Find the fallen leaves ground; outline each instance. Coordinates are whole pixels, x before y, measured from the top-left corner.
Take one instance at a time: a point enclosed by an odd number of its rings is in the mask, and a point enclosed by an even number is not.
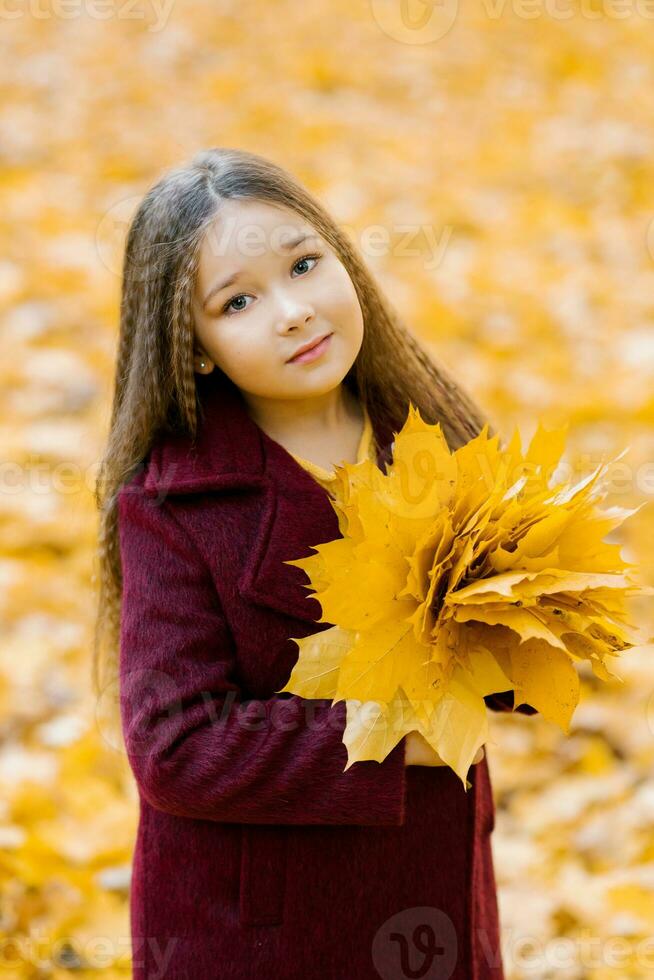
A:
[[[645,3],[477,4],[461,9],[444,35],[424,45],[377,1],[356,5],[318,0],[310,5],[190,1],[163,8],[114,2],[102,16],[82,1],[77,5],[14,3],[0,13],[0,323],[0,390],[3,490],[0,500],[0,569],[3,639],[0,650],[0,928],[3,972],[23,979],[129,975],[128,882],[138,802],[124,756],[91,697],[89,675],[96,520],[91,493],[108,417],[117,324],[120,248],[126,222],[137,200],[163,169],[210,145],[241,145],[274,158],[297,174],[350,231],[386,292],[410,325],[460,378],[506,432],[518,423],[527,439],[539,418],[551,426],[570,420],[574,465],[584,472],[630,445],[611,503],[629,507],[654,496],[654,105],[652,16]],[[494,843],[507,977],[607,980],[648,977],[654,972],[654,650],[642,647],[623,658],[623,684],[604,684],[586,675],[570,738],[537,717],[494,716],[488,755],[498,807]],[[654,507],[646,507],[620,530],[627,558],[640,562],[646,582],[654,581]],[[373,247],[366,237],[373,225],[389,234],[388,246]],[[641,604],[639,618],[652,622],[651,604]]]

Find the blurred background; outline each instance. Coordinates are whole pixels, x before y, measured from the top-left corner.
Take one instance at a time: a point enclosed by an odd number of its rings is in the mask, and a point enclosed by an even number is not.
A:
[[[549,427],[570,422],[568,461],[581,477],[628,446],[606,502],[626,507],[650,501],[613,535],[650,585],[654,582],[654,6],[643,0],[490,0],[464,4],[415,0],[312,0],[311,4],[188,0],[4,0],[0,6],[0,409],[2,488],[0,495],[0,972],[25,979],[130,975],[128,888],[138,812],[136,793],[120,740],[108,729],[90,683],[97,520],[92,493],[109,417],[118,324],[121,254],[127,224],[140,198],[162,172],[207,146],[240,146],[270,157],[298,175],[349,232],[404,321],[463,383],[508,437],[518,425],[525,445],[540,420]],[[597,980],[654,977],[654,648],[639,646],[615,664],[623,682],[606,684],[587,674],[569,738],[539,717],[492,715],[488,752],[498,811],[493,839],[506,976]],[[652,602],[640,601],[639,621],[653,629]]]

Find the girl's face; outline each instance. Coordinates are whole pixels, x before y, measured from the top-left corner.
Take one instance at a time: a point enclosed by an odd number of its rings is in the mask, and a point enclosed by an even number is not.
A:
[[[307,221],[294,211],[260,202],[230,200],[223,203],[202,244],[193,299],[195,327],[194,367],[198,373],[209,373],[216,364],[244,393],[260,399],[299,399],[324,394],[339,385],[355,361],[363,340],[363,316],[353,283],[338,257]],[[300,347],[330,335],[311,360],[290,360]]]

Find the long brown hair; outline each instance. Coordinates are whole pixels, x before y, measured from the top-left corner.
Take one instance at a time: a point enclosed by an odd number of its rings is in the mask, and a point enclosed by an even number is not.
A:
[[[110,429],[95,488],[95,497],[99,512],[98,580],[99,590],[93,654],[93,684],[97,695],[117,677],[122,580],[117,523],[117,493],[146,458],[158,431],[182,431],[195,438],[198,410],[193,362],[194,328],[191,303],[200,246],[206,231],[225,199],[255,200],[291,209],[307,220],[333,249],[353,280],[363,314],[364,334],[360,351],[346,379],[381,429],[399,431],[412,402],[427,423],[440,423],[451,451],[471,440],[488,423],[490,436],[495,430],[469,396],[425,350],[392,310],[355,248],[322,206],[284,169],[255,153],[229,148],[210,148],[197,153],[188,164],[169,171],[147,192],[131,220],[123,261],[119,336]]]

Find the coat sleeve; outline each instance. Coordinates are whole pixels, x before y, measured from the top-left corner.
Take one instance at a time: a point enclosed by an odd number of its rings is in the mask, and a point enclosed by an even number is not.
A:
[[[264,824],[339,824],[398,826],[405,822],[405,741],[404,736],[381,763],[371,760],[356,762],[344,773],[348,752],[342,740],[346,722],[345,701],[309,700],[284,692],[266,699],[245,699],[237,681],[235,644],[210,572],[169,507],[144,495],[140,489],[122,487],[118,497],[118,519],[122,572],[122,599],[120,633],[120,713],[127,756],[141,795],[154,807],[177,816],[225,822]]]
[[[494,711],[501,712],[513,712],[531,715],[538,713],[536,708],[526,703],[522,703],[514,708],[514,693],[513,690],[485,696],[484,700],[488,708]]]

